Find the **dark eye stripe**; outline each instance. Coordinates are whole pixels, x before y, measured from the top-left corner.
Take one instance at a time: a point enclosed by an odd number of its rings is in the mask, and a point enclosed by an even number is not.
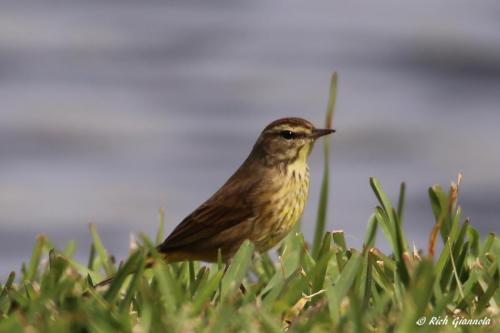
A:
[[[278,136],[282,137],[288,140],[292,139],[296,139],[303,138],[307,137],[307,134],[302,132],[296,132],[288,130],[283,130],[281,131],[273,133]]]

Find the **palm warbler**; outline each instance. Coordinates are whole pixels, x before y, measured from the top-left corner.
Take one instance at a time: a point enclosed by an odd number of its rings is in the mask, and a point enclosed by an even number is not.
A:
[[[157,249],[168,262],[191,260],[216,261],[220,250],[224,261],[233,256],[244,240],[248,239],[255,244],[256,250],[262,252],[271,248],[284,238],[301,216],[307,199],[309,186],[309,174],[307,159],[317,138],[334,132],[334,129],[316,129],[309,121],[299,118],[283,118],[275,121],[265,127],[256,142],[250,154],[239,168],[215,194],[182,221]]]
[[[270,123],[261,133],[250,154],[240,167],[215,194],[182,221],[157,249],[164,257],[167,262],[191,260],[216,261],[220,250],[223,260],[228,260],[234,255],[244,240],[248,239],[254,243],[257,251],[262,252],[271,248],[284,238],[300,218],[307,200],[309,185],[309,175],[307,159],[317,138],[334,132],[334,129],[316,129],[309,121],[299,118],[283,118]],[[107,285],[112,281],[112,277],[98,283],[95,287]],[[151,266],[154,262],[149,258],[146,266]]]

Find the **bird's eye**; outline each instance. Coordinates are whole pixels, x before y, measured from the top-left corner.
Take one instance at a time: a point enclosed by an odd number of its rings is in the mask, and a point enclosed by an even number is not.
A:
[[[282,137],[287,140],[288,140],[292,139],[296,137],[296,134],[294,132],[287,130],[285,130],[280,132],[281,137]]]

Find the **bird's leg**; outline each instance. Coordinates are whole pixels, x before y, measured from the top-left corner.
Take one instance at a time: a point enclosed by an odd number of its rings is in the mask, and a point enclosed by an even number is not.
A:
[[[230,265],[230,259],[227,259],[225,262],[224,273],[225,275]],[[246,289],[242,283],[241,283],[239,288],[243,295],[244,294],[246,293]]]

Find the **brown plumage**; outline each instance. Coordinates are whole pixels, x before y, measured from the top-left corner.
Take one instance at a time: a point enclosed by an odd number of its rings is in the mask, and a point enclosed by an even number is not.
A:
[[[285,118],[274,121],[265,128],[259,137],[250,154],[240,167],[214,195],[183,220],[158,248],[159,252],[165,255],[166,261],[198,260],[216,261],[219,248],[224,260],[232,257],[243,241],[249,239],[255,243],[257,250],[265,251],[281,240],[301,216],[307,196],[309,181],[309,177],[306,159],[312,147],[313,142],[320,136],[333,132],[333,129],[317,130],[309,121],[299,118]],[[294,136],[289,138],[283,136]],[[286,212],[280,216],[281,212]]]

